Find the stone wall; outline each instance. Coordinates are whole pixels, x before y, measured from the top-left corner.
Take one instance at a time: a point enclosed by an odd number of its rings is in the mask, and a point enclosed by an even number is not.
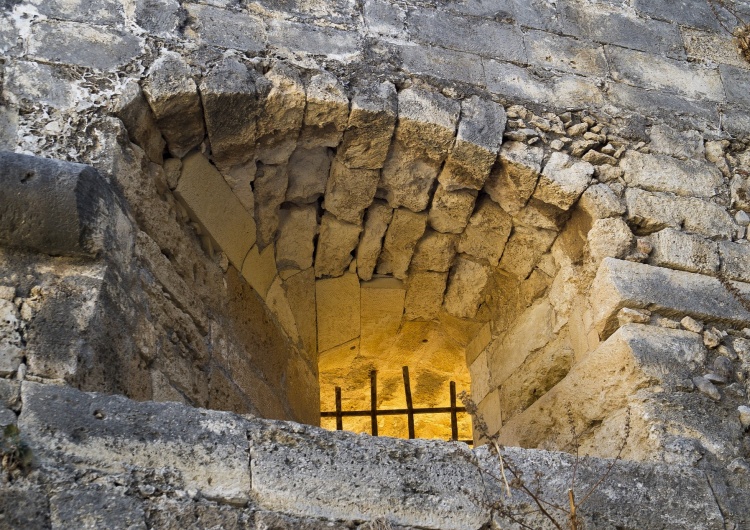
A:
[[[353,371],[378,366],[394,388],[403,358],[422,360],[429,400],[450,377],[468,384],[491,433],[507,444],[613,456],[627,431],[625,457],[747,473],[750,375],[750,273],[747,91],[750,68],[723,26],[735,27],[732,15],[703,0],[685,2],[568,0],[562,1],[321,2],[89,0],[84,11],[63,0],[3,3],[0,49],[3,53],[0,145],[8,150],[90,164],[99,171],[128,221],[132,252],[118,244],[97,254],[77,240],[60,250],[34,232],[1,240],[10,275],[2,280],[11,330],[8,335],[9,376],[64,380],[77,387],[318,423],[318,365],[327,378],[349,378],[352,390],[365,388],[366,377]],[[46,291],[72,300],[81,313],[74,333],[63,335],[51,317],[28,320]],[[26,327],[48,330],[53,339],[68,337],[65,349],[23,344]],[[62,350],[70,353],[51,368],[38,359]],[[95,359],[128,359],[115,365]]]

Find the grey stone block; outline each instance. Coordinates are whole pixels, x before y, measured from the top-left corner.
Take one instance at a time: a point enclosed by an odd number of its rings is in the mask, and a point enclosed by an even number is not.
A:
[[[746,242],[742,242],[720,241],[718,245],[719,251],[721,255],[721,273],[728,279],[745,282],[750,282],[750,244]]]
[[[482,58],[476,55],[436,47],[424,46],[398,46],[397,50],[402,62],[402,68],[407,72],[412,74],[425,75],[439,79],[452,80],[482,86],[486,84],[482,63]]]
[[[359,50],[359,37],[357,33],[350,31],[345,31],[329,27],[322,27],[313,25],[282,20],[271,20],[268,24],[268,42],[270,46],[315,55],[329,56],[333,58],[341,58],[357,54]]]
[[[545,81],[537,76],[528,69],[517,66],[513,64],[500,62],[492,60],[483,61],[488,91],[510,101],[540,103],[548,101],[551,97],[551,93]]]
[[[167,37],[173,35],[179,26],[184,22],[185,14],[181,9],[180,3],[176,0],[137,0],[135,8],[135,19],[137,24],[149,33]]]
[[[690,197],[713,197],[718,193],[723,183],[723,178],[719,170],[713,165],[707,163],[690,160],[681,160],[662,155],[645,154],[634,151],[629,151],[622,157],[621,166],[624,171],[624,181],[631,186],[642,188],[649,191],[671,192],[681,196]]]
[[[659,56],[612,46],[607,46],[606,51],[613,79],[640,87],[673,93],[692,99],[721,102],[725,101],[725,96],[721,78],[717,70],[697,65],[665,58]]]
[[[562,8],[565,32],[608,44],[613,44],[627,48],[678,58],[685,58],[682,41],[678,25],[639,17],[630,12],[623,10],[621,6],[609,6],[598,4],[594,7],[587,2],[573,1],[564,3]]]
[[[6,54],[11,50],[16,47],[19,41],[19,34],[12,17],[4,14],[0,14],[0,53]]]
[[[116,30],[102,29],[89,25],[72,22],[45,21],[33,25],[28,47],[29,56],[52,62],[81,66],[103,71],[108,71],[124,65],[135,59],[142,51],[142,40],[131,34]]]
[[[173,403],[137,403],[120,396],[82,393],[72,388],[24,382],[22,386],[23,411],[19,419],[19,427],[40,464],[51,465],[82,463],[88,468],[108,473],[121,473],[132,466],[143,469],[159,467],[168,469],[175,474],[175,487],[197,489],[204,497],[232,503],[248,502],[250,493],[250,479],[246,432],[248,421],[234,414],[190,408]]]
[[[516,26],[501,23],[486,19],[480,20],[452,15],[443,11],[433,10],[416,10],[409,13],[407,17],[408,31],[413,39],[428,44],[464,52],[475,54],[480,56],[519,63],[526,63],[527,58],[522,34]]]
[[[750,107],[750,73],[747,69],[734,67],[727,65],[720,65],[719,69],[723,83],[727,98],[727,102],[731,105],[746,107]]]
[[[211,6],[192,4],[185,4],[191,23],[191,29],[194,34],[203,41],[212,45],[235,49],[247,52],[259,52],[265,50],[266,40],[265,28],[262,20],[242,12],[235,12],[221,9]]]
[[[40,14],[53,19],[65,20],[100,25],[112,25],[124,23],[124,7],[121,1],[117,0],[82,0],[72,5],[64,0],[46,0],[42,2],[32,2]]]
[[[708,0],[634,0],[634,6],[637,11],[653,18],[669,21],[684,25],[716,31],[722,31],[721,24],[709,6]]]
[[[5,84],[3,88],[3,96],[18,106],[32,106],[36,104],[42,104],[61,109],[66,109],[74,105],[75,97],[67,75],[61,71],[60,67],[28,61],[18,61],[9,64],[5,71]]]
[[[5,105],[0,105],[0,150],[14,150],[17,142],[17,136],[19,112],[17,106]]]
[[[580,75],[603,77],[608,74],[607,65],[602,46],[591,41],[581,40],[540,31],[529,30],[525,36],[530,64]]]
[[[53,255],[83,256],[92,257],[102,252],[106,245],[112,244],[113,235],[107,229],[107,219],[115,210],[114,198],[103,178],[90,166],[5,152],[0,152],[0,245],[21,248]]]
[[[364,436],[343,432],[331,433],[307,426],[288,424],[265,424],[250,432],[250,451],[253,491],[264,508],[300,516],[368,520],[378,517],[386,517],[394,523],[421,527],[462,530],[481,527],[489,516],[488,509],[481,501],[481,482],[470,451],[463,444],[446,444],[431,440],[402,440]]]
[[[711,275],[716,275],[720,265],[719,250],[716,242],[708,240],[693,234],[686,234],[670,227],[651,236],[651,240],[654,248],[649,258],[649,263],[668,268]]]
[[[51,521],[53,528],[105,528],[113,530],[146,530],[145,514],[140,502],[136,498],[130,497],[102,486],[79,486],[67,489],[51,497],[50,502]]]
[[[25,529],[32,530],[47,530],[51,528],[49,509],[49,500],[41,487],[21,485],[4,485],[0,490],[0,528],[7,530]]]

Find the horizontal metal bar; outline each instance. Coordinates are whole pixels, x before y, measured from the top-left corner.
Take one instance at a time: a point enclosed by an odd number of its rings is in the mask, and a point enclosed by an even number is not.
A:
[[[414,414],[445,413],[449,413],[454,410],[457,412],[466,412],[465,407],[458,407],[454,409],[450,407],[437,407],[435,408],[415,408],[410,411]],[[338,414],[345,417],[350,417],[357,416],[368,417],[372,415],[374,411],[368,410],[358,410],[354,411],[342,411]],[[374,414],[381,415],[405,415],[409,413],[409,409],[378,409]],[[321,412],[321,417],[337,417],[337,412]]]

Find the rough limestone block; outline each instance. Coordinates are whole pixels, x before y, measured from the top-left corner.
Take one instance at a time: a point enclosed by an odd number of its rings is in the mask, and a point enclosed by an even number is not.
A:
[[[265,299],[266,305],[279,323],[285,333],[293,343],[298,343],[300,339],[295,317],[285,291],[282,280],[277,275],[269,288]]]
[[[398,104],[395,86],[387,81],[379,84],[365,83],[356,88],[351,103],[351,109],[347,126],[340,146],[337,152],[344,164],[351,168],[378,169],[382,167],[387,156],[396,121]]]
[[[503,269],[523,279],[527,278],[541,258],[551,246],[558,233],[551,230],[530,227],[516,226],[505,247],[499,266]]]
[[[239,201],[216,168],[201,153],[192,153],[183,160],[181,176],[174,193],[190,212],[191,218],[198,222],[225,253],[235,267],[241,271],[246,255],[255,242],[256,223]]]
[[[415,212],[419,212],[425,209],[429,203],[433,183],[453,141],[460,108],[458,103],[439,94],[419,89],[405,89],[398,94],[399,119],[396,127],[393,144],[383,167],[379,187],[385,190],[387,200],[392,207],[404,206]]]
[[[564,379],[522,413],[509,420],[501,431],[501,439],[504,443],[523,446],[538,445],[551,432],[561,432],[572,418],[576,432],[584,432],[609,413],[626,406],[628,398],[638,390],[652,382],[669,384],[685,377],[705,361],[705,348],[698,334],[682,330],[675,330],[638,324],[629,324],[621,328],[594,351],[574,366]],[[559,414],[561,410],[568,410],[571,414]],[[568,407],[569,403],[575,403],[575,407]]]
[[[737,227],[731,215],[722,207],[714,203],[691,197],[681,197],[664,193],[652,193],[634,188],[628,188],[625,193],[625,200],[627,207],[627,218],[628,222],[646,232],[653,232],[668,227],[685,230],[699,234],[705,237],[731,239],[737,231]]]
[[[23,343],[20,332],[21,323],[20,316],[16,307],[11,301],[0,299],[0,377],[6,377],[15,374],[24,356]]]
[[[578,204],[581,209],[593,219],[600,219],[623,216],[626,212],[626,208],[622,201],[614,192],[610,187],[605,184],[597,184],[587,188],[581,197]]]
[[[588,186],[594,171],[593,166],[587,162],[579,161],[561,152],[554,152],[550,157],[541,175],[536,189],[533,194],[536,199],[564,210],[568,210],[578,199]]]
[[[108,218],[115,219],[118,208],[104,179],[90,166],[0,151],[0,246],[16,247],[53,255],[60,255],[93,257],[99,255],[107,248],[117,243]]]
[[[309,268],[313,265],[314,239],[318,232],[317,217],[317,208],[315,204],[306,206],[293,206],[280,211],[279,237],[276,243],[276,264],[279,271],[290,269],[304,270]]]
[[[261,298],[265,299],[269,289],[277,274],[276,262],[274,256],[274,245],[270,245],[260,251],[257,244],[253,246],[248,253],[241,270],[242,275],[252,288],[256,290]]]
[[[469,371],[471,378],[471,398],[476,403],[482,403],[491,391],[490,384],[490,373],[487,362],[488,355],[487,351],[481,351],[469,366]],[[483,412],[483,418],[489,417],[492,421],[497,411],[492,411],[486,416],[487,412],[486,408]]]
[[[481,197],[466,229],[461,235],[458,242],[458,252],[469,255],[481,260],[486,260],[491,266],[497,266],[512,230],[513,224],[510,215],[487,196]]]
[[[195,39],[210,45],[236,49],[242,52],[258,53],[265,50],[265,34],[264,23],[260,18],[249,15],[243,11],[221,9],[210,5],[200,5],[191,3],[184,6],[187,11],[189,24],[185,32]]]
[[[444,300],[444,308],[450,315],[461,318],[474,318],[483,299],[483,292],[489,277],[488,267],[459,255],[456,259],[452,268],[447,289]]]
[[[379,259],[377,270],[379,274],[390,274],[399,279],[404,280],[417,243],[424,233],[426,227],[427,213],[415,213],[405,208],[400,208],[394,211],[392,220],[386,233],[382,252]]]
[[[280,424],[271,428],[253,429],[250,433],[250,444],[253,490],[261,504],[267,508],[297,515],[324,517],[331,519],[358,520],[382,517],[398,525],[459,530],[481,527],[489,516],[482,499],[480,478],[469,449],[461,444],[447,444],[434,440],[402,440],[361,436],[345,432],[332,433],[309,426]]]
[[[340,277],[320,280],[316,281],[315,294],[317,313],[318,349],[321,353],[356,338],[360,335],[360,284],[357,275],[352,273],[347,273]]]
[[[743,242],[739,243],[735,243],[727,241],[719,241],[718,246],[721,257],[721,274],[728,279],[745,282],[750,282],[750,244]]]
[[[323,146],[330,147],[337,147],[341,141],[349,118],[349,100],[341,82],[328,72],[322,71],[311,77],[306,87],[307,95],[307,100],[300,139],[301,145],[307,148]]]
[[[649,264],[668,268],[711,275],[716,275],[720,265],[719,252],[717,243],[696,235],[684,233],[671,228],[667,228],[654,234],[649,238],[654,248],[649,257]]]
[[[283,287],[294,317],[302,344],[312,367],[316,369],[318,365],[317,346],[316,294],[314,269],[311,267],[284,280]]]
[[[668,156],[647,154],[628,150],[623,156],[619,165],[624,171],[624,180],[628,185],[650,191],[675,193],[676,195],[688,197],[714,197],[723,184],[723,179],[719,170],[712,164],[690,160],[679,160]]]
[[[330,171],[332,157],[330,149],[326,147],[315,147],[311,148],[299,147],[292,154],[287,167],[288,177],[288,187],[286,193],[286,201],[298,204],[307,204],[316,202],[320,196],[324,194]]]
[[[202,109],[198,89],[186,62],[176,53],[165,51],[152,65],[142,86],[145,95],[156,117],[157,124],[167,143],[170,153],[177,158],[181,158],[193,148],[202,142],[205,132]]]
[[[255,199],[252,184],[256,176],[257,171],[257,167],[254,161],[250,160],[249,162],[232,168],[223,170],[222,175],[232,191],[249,214],[254,217],[255,215]]]
[[[326,212],[321,220],[320,231],[315,262],[315,271],[318,278],[325,276],[337,277],[342,275],[348,268],[352,260],[352,251],[356,248],[359,241],[359,235],[362,230],[361,225],[345,222]]]
[[[448,272],[417,271],[411,274],[407,283],[407,288],[404,306],[406,311],[404,315],[407,320],[420,320],[427,321],[436,319],[441,308],[444,294],[448,277]]]
[[[127,473],[135,466],[148,469],[157,466],[180,476],[178,487],[197,490],[205,497],[232,503],[243,503],[250,500],[251,486],[246,430],[247,420],[234,414],[216,411],[207,411],[172,403],[134,402],[120,396],[81,393],[73,388],[24,382],[22,386],[23,411],[19,419],[19,428],[40,463],[50,465],[61,460],[85,462],[86,468],[107,473]]]
[[[438,179],[447,190],[466,189],[481,190],[496,159],[498,150],[502,142],[507,118],[502,106],[491,101],[482,100],[477,95],[463,101],[461,107],[461,117],[455,142]]]
[[[276,166],[258,165],[254,185],[254,194],[255,204],[254,213],[257,226],[257,240],[261,249],[272,243],[275,239],[279,223],[279,206],[284,202],[288,186],[288,174],[286,166]]]
[[[146,529],[146,516],[140,499],[125,495],[124,493],[101,485],[71,485],[50,498],[49,502],[50,518],[52,524],[51,528],[98,528],[121,529]]]
[[[220,167],[229,167],[246,162],[253,156],[256,133],[256,121],[259,110],[258,95],[254,84],[259,75],[235,58],[226,58],[220,64],[205,75],[200,84],[200,94],[204,112],[207,131],[211,146],[211,153],[214,161]]]
[[[701,321],[736,325],[742,328],[750,326],[750,314],[735,297],[721,283],[717,278],[609,258],[605,258],[600,266],[590,290],[589,302],[593,310],[593,326],[603,340],[617,328],[617,312],[624,307],[636,309],[648,309],[669,317],[682,318],[687,315]],[[733,287],[740,293],[750,293],[750,285],[732,281]]]
[[[393,216],[393,210],[385,203],[376,201],[368,208],[365,220],[364,229],[357,250],[357,271],[360,278],[364,281],[368,281],[371,279],[381,252],[384,236]]]
[[[125,84],[115,102],[113,110],[115,115],[124,123],[131,141],[143,149],[151,161],[162,165],[165,142],[156,124],[156,119],[137,82],[132,80]]]
[[[596,219],[593,224],[591,229],[587,235],[587,240],[590,254],[593,260],[597,262],[607,257],[624,258],[629,254],[635,243],[635,238],[626,222],[620,218],[607,218],[605,219]]]
[[[363,351],[377,351],[399,334],[402,323],[406,290],[403,282],[394,278],[379,278],[361,283],[361,335],[360,346]]]
[[[431,227],[440,232],[458,234],[464,230],[474,209],[477,193],[472,190],[447,191],[442,185],[438,185],[434,194],[429,212],[429,222]]]
[[[440,233],[428,228],[423,236],[418,242],[414,252],[410,267],[414,270],[423,271],[448,272],[456,254],[456,248],[458,239],[458,235]]]
[[[120,30],[100,28],[87,24],[49,20],[37,22],[31,26],[27,51],[29,58],[41,59],[45,62],[70,64],[102,71],[111,71],[123,66],[132,61],[143,52],[143,41],[134,35]]]
[[[271,69],[264,75],[269,83],[263,88],[262,111],[259,115],[257,123],[257,133],[256,158],[265,164],[281,164],[286,163],[296,147],[300,129],[303,121],[306,98],[304,85],[294,69],[281,62],[276,62]]]
[[[326,186],[324,208],[332,213],[339,219],[356,224],[361,224],[365,209],[372,203],[377,189],[380,176],[380,170],[360,169],[350,169],[337,158],[332,161],[329,177]]]
[[[515,214],[526,204],[534,191],[541,171],[545,151],[539,147],[532,147],[520,142],[508,142],[503,144],[499,152],[498,161],[486,182],[484,189],[494,201],[501,205],[508,213]]]

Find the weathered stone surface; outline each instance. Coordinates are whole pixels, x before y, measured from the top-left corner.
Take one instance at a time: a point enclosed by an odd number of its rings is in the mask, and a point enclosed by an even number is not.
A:
[[[489,272],[487,267],[459,255],[456,259],[450,274],[448,286],[445,296],[444,303],[445,310],[452,316],[463,318],[474,318],[483,299],[483,292],[489,276]]]
[[[259,165],[257,171],[254,183],[254,190],[255,206],[254,211],[257,228],[257,241],[261,249],[272,243],[275,239],[279,223],[279,207],[284,201],[288,186],[288,174],[286,166],[273,166]]]
[[[689,159],[691,158],[699,160],[704,156],[705,152],[703,136],[697,130],[679,131],[663,124],[656,124],[651,127],[650,134],[651,142],[649,145],[651,152],[670,156],[681,159]]]
[[[269,46],[277,49],[277,55],[288,55],[307,54],[317,56],[326,56],[335,61],[352,60],[360,50],[357,33],[339,29],[328,24],[322,25],[311,24],[307,21],[303,22],[297,22],[280,19],[269,19],[268,24],[268,38]],[[332,11],[327,11],[328,15]]]
[[[143,82],[143,91],[155,115],[160,131],[166,140],[170,152],[174,157],[181,158],[202,141],[205,133],[200,97],[189,67],[178,54],[171,52],[164,52],[152,65],[146,78]]]
[[[80,486],[65,490],[51,497],[50,502],[51,522],[54,528],[91,528],[102,527],[120,530],[143,530],[147,528],[145,521],[145,514],[140,502],[136,499],[115,491],[109,491],[103,486]]]
[[[603,77],[607,75],[607,66],[603,47],[597,44],[541,31],[532,31],[526,34],[527,47],[530,63],[565,72],[590,76]]]
[[[429,213],[429,221],[431,227],[440,232],[458,234],[464,230],[474,209],[477,193],[471,190],[447,191],[442,185],[438,185],[434,194],[431,207]]]
[[[326,187],[324,208],[340,219],[355,224],[361,224],[364,211],[372,202],[376,192],[380,175],[380,170],[360,169],[352,169],[341,163],[337,157],[332,163],[330,173]]]
[[[262,89],[266,97],[262,98],[263,106],[257,122],[257,133],[256,158],[265,164],[282,164],[288,161],[297,144],[297,139],[303,119],[306,99],[304,86],[296,70],[281,62],[276,62],[271,69],[264,75],[269,83]]]
[[[335,147],[341,142],[349,117],[349,99],[340,81],[328,72],[322,71],[311,77],[306,87],[307,95],[307,101],[300,140],[301,144],[307,148],[322,146]]]
[[[484,71],[482,67],[483,62],[479,56],[472,54],[450,50],[438,47],[408,46],[397,46],[405,71],[415,75],[425,75],[449,80],[482,84],[486,83]]]
[[[0,300],[0,377],[7,377],[15,374],[24,356],[20,325],[21,321],[16,306],[10,301],[4,300]]]
[[[144,96],[140,87],[136,81],[130,81],[125,85],[116,101],[113,109],[116,116],[122,120],[127,130],[131,141],[143,149],[151,161],[161,165],[163,161],[165,142],[156,124],[155,117]]]
[[[316,296],[318,343],[318,351],[322,353],[355,338],[360,335],[360,287],[359,280],[356,274],[348,273],[340,277],[320,280],[316,281]]]
[[[326,211],[321,221],[320,233],[315,261],[315,271],[318,278],[325,276],[337,277],[343,275],[352,261],[352,251],[356,248],[359,241],[359,235],[362,230],[361,225],[352,224],[339,219]]]
[[[693,234],[687,234],[671,228],[667,228],[654,234],[649,238],[654,247],[649,259],[649,264],[685,271],[713,275],[719,270],[720,261],[717,243]]]
[[[85,22],[102,26],[113,25],[124,22],[124,10],[122,5],[116,0],[87,0],[83,7],[85,6],[85,12],[72,9],[70,3],[63,0],[50,0],[46,1],[32,0],[32,3],[36,8],[39,13],[53,19],[74,21],[79,22]]]
[[[183,21],[184,12],[181,12],[181,6],[177,0],[138,0],[135,6],[135,22],[142,28],[150,33],[164,37],[171,35]]]
[[[593,325],[601,337],[605,338],[614,331],[616,313],[623,307],[646,308],[666,316],[683,317],[687,315],[703,321],[719,323],[729,323],[745,327],[750,324],[750,314],[730,292],[716,278],[688,272],[678,271],[610,258],[605,258],[600,266],[590,290],[589,301],[593,309]],[[750,285],[734,282],[734,286],[741,293],[750,292]]]
[[[246,255],[255,242],[255,222],[232,192],[216,168],[201,153],[193,153],[183,160],[181,176],[175,193],[189,211],[193,219],[201,225],[224,252],[235,267],[241,270]]]
[[[329,177],[332,156],[330,150],[325,147],[308,148],[298,147],[292,154],[287,167],[288,177],[288,187],[286,193],[286,201],[298,204],[306,204],[315,202],[325,191],[327,181]]]
[[[197,39],[212,45],[235,49],[245,52],[259,52],[265,50],[265,31],[263,21],[242,11],[231,11],[222,9],[209,5],[191,4],[185,5],[189,18],[188,34]]]
[[[327,441],[324,445],[310,438],[324,433],[308,426],[291,426],[280,429],[258,429],[251,433],[250,441],[254,492],[265,507],[302,516],[323,516],[340,519],[368,519],[385,516],[396,524],[451,529],[479,528],[488,517],[486,509],[473,499],[480,480],[467,449],[460,445],[444,445],[432,440],[411,441],[357,436],[351,433],[325,433]],[[330,449],[339,456],[334,460],[330,458]],[[341,496],[342,485],[350,494]],[[435,482],[435,472],[444,479]],[[379,466],[368,465],[373,461],[382,462]],[[292,483],[288,479],[290,473],[296,478]],[[450,475],[445,474],[446,466],[450,466]],[[415,486],[424,493],[414,493]]]
[[[505,247],[499,266],[503,269],[521,278],[527,278],[541,257],[549,249],[556,237],[556,232],[550,230],[520,226],[516,226]]]
[[[227,167],[246,162],[253,156],[256,133],[256,120],[259,110],[258,95],[254,84],[259,75],[235,58],[227,58],[215,68],[209,71],[203,78],[200,84],[200,94],[205,116],[206,127],[211,146],[212,157],[219,167]]]
[[[531,147],[521,142],[507,142],[502,145],[498,157],[498,162],[493,169],[485,185],[484,189],[496,203],[500,204],[503,209],[512,215],[518,212],[528,201],[535,189],[542,169],[544,150],[538,147]]]
[[[588,187],[579,200],[579,207],[591,217],[594,219],[601,219],[621,216],[626,213],[626,207],[608,185],[604,184],[597,184]]]
[[[622,158],[621,165],[625,172],[623,178],[629,185],[651,191],[672,192],[679,196],[708,197],[714,196],[723,182],[721,174],[715,166],[705,163],[701,163],[689,160],[684,161],[661,155],[651,155],[632,151],[628,151]]]
[[[65,73],[60,67],[29,61],[18,61],[5,67],[5,80],[3,90],[3,95],[6,100],[16,106],[27,106],[40,103],[53,107],[63,109],[73,106],[75,99],[73,88],[67,81]]]
[[[445,272],[449,271],[456,253],[456,248],[458,240],[458,236],[454,234],[446,234],[434,231],[428,228],[417,244],[410,266],[412,270],[425,271]]]
[[[448,276],[448,272],[441,272],[419,271],[411,274],[407,283],[406,299],[404,303],[405,311],[404,315],[407,320],[431,320],[436,319],[442,305],[445,290]]]
[[[351,168],[378,169],[382,167],[387,156],[396,121],[398,103],[396,90],[393,84],[389,82],[384,82],[373,86],[363,83],[356,88],[351,103],[351,109],[347,126],[342,141],[337,152],[344,164]]]
[[[386,233],[382,252],[378,261],[377,272],[381,274],[390,274],[404,281],[417,243],[424,233],[426,227],[427,213],[415,213],[405,208],[395,209],[392,220]]]
[[[28,52],[29,56],[51,62],[75,65],[103,71],[110,71],[122,66],[133,60],[142,50],[142,40],[134,35],[117,30],[98,28],[92,25],[73,22],[54,21],[50,20],[33,24],[28,43]]]
[[[299,343],[299,333],[296,324],[296,319],[292,310],[280,277],[276,276],[268,290],[265,301],[268,308],[274,316],[287,337],[294,343]]]
[[[533,196],[541,201],[555,206],[563,210],[568,210],[578,199],[588,186],[594,171],[593,166],[586,162],[576,160],[561,152],[554,152],[550,157],[541,175]]]
[[[455,142],[438,179],[441,184],[449,191],[460,189],[482,189],[497,156],[497,152],[501,144],[507,119],[503,107],[491,101],[484,101],[476,95],[463,101],[461,105],[461,117]]]
[[[594,261],[598,262],[606,257],[623,258],[627,256],[634,245],[635,239],[627,224],[620,218],[607,218],[595,220],[587,236],[587,240],[590,254]]]
[[[1,152],[0,160],[0,245],[21,248],[53,255],[86,256],[91,257],[99,255],[108,246],[114,244],[109,218],[114,219],[118,210],[113,197],[102,176],[89,166],[5,152]]]
[[[728,279],[750,283],[750,244],[743,242],[734,243],[727,241],[719,241],[718,246],[721,258],[721,274]]]
[[[415,212],[419,212],[425,209],[429,202],[429,196],[433,183],[453,141],[460,108],[458,103],[439,94],[419,89],[407,89],[400,92],[398,98],[399,121],[395,131],[393,144],[383,167],[379,186],[386,191],[386,199],[393,208],[404,206]]]
[[[157,466],[171,471],[179,476],[177,487],[197,489],[206,497],[232,502],[248,502],[250,493],[250,475],[246,433],[243,427],[247,421],[233,414],[215,411],[209,412],[173,404],[145,402],[137,404],[122,397],[83,393],[70,388],[24,382],[22,386],[23,411],[19,421],[19,428],[33,448],[34,453],[41,463],[52,465],[61,458],[68,462],[84,462],[88,469],[97,469],[107,473],[124,473],[132,466],[148,468]]]
[[[681,197],[663,193],[651,193],[638,189],[630,188],[625,191],[625,199],[627,206],[627,220],[643,232],[648,233],[660,230],[667,227],[687,230],[711,238],[719,237],[725,239],[732,239],[738,228],[727,210],[716,204],[692,197]]]
[[[314,239],[318,232],[317,217],[317,208],[314,204],[307,206],[294,206],[280,211],[279,235],[276,245],[276,263],[279,271],[290,269],[305,270],[312,266],[313,262],[314,244]]]
[[[266,247],[261,251],[256,243],[247,254],[241,269],[242,275],[252,288],[256,290],[262,299],[265,299],[269,289],[277,274],[277,270],[274,251],[276,246],[270,245]]]
[[[357,250],[357,272],[360,278],[364,281],[368,281],[371,279],[381,252],[384,236],[393,216],[393,210],[385,203],[376,201],[368,208],[365,220],[364,229]]]
[[[301,341],[312,367],[317,370],[317,336],[315,275],[314,269],[311,267],[284,280],[283,287],[292,312],[294,316]]]
[[[497,266],[513,227],[511,216],[487,196],[483,196],[478,202],[475,212],[471,217],[468,225],[460,237],[458,243],[458,252],[469,255],[481,260],[486,260],[491,266]]]

